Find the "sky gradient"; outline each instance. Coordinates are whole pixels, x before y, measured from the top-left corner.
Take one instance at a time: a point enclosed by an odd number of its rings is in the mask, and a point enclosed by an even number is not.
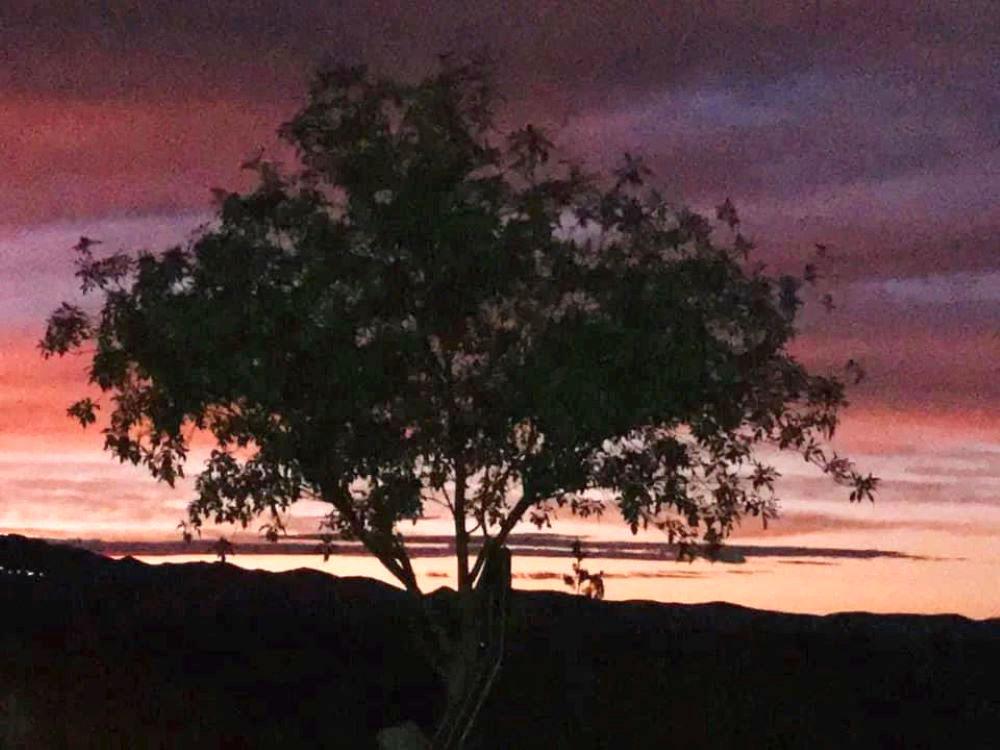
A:
[[[437,52],[488,50],[498,61],[503,123],[546,125],[566,154],[600,169],[627,150],[644,154],[669,196],[706,210],[731,196],[766,262],[776,269],[799,270],[818,241],[830,247],[824,274],[838,307],[828,315],[812,299],[793,350],[817,369],[839,369],[849,357],[862,363],[869,377],[853,389],[837,445],[886,481],[876,508],[858,508],[804,467],[782,461],[787,516],[774,534],[836,535],[844,545],[865,548],[896,529],[900,543],[958,557],[964,547],[1000,565],[1000,197],[1000,30],[993,0],[851,2],[558,2],[519,0],[503,3],[388,2],[166,1],[37,2],[6,0],[0,14],[0,528],[69,535],[170,536],[191,488],[172,492],[101,454],[99,434],[82,431],[63,416],[66,405],[86,391],[82,359],[41,361],[36,346],[48,311],[76,293],[69,249],[83,233],[114,247],[157,249],[183,239],[211,214],[211,187],[246,188],[239,163],[261,145],[286,158],[273,133],[303,101],[309,70],[326,57],[404,76],[431,69]],[[983,583],[1000,568],[982,568]]]

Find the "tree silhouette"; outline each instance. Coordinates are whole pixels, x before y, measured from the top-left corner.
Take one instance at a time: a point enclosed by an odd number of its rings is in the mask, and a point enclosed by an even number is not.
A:
[[[653,526],[691,555],[697,544],[719,545],[742,516],[774,517],[776,471],[760,456],[761,447],[795,451],[852,491],[851,500],[870,498],[877,482],[822,446],[836,428],[845,390],[837,377],[811,374],[789,354],[802,280],[771,277],[745,263],[753,248],[729,199],[717,211],[720,227],[695,212],[668,204],[648,185],[649,169],[633,155],[607,178],[555,158],[549,138],[531,125],[507,135],[496,131],[491,114],[496,99],[484,66],[445,61],[435,75],[414,84],[376,78],[363,68],[323,68],[313,80],[307,105],[279,132],[297,148],[300,164],[290,175],[258,156],[245,165],[260,177],[252,193],[219,195],[218,219],[180,247],[97,258],[90,242],[77,247],[77,277],[102,302],[96,314],[65,303],[51,315],[41,347],[46,357],[93,345],[89,379],[112,397],[104,448],[170,484],[182,475],[192,429],[210,432],[216,441],[189,509],[188,534],[207,520],[248,524],[262,512],[276,516],[302,497],[329,504],[328,528],[363,544],[408,591],[423,600],[401,525],[437,505],[452,519],[461,617],[457,628],[427,605],[438,666],[447,686],[448,704],[434,746],[459,747],[495,675],[510,571],[505,542],[519,521],[547,524],[558,509],[588,517],[613,502],[632,531]],[[84,425],[95,421],[98,404],[85,398],[69,410]]]
[[[259,532],[266,540],[272,543],[277,543],[283,535],[287,535],[287,530],[283,520],[276,513],[269,522],[264,524],[260,527]]]
[[[576,594],[582,594],[588,598],[603,599],[605,591],[604,586],[604,572],[592,573],[582,566],[585,556],[581,541],[577,537],[571,546],[571,550],[574,560],[572,567],[573,575],[563,575],[564,584],[573,588]]]
[[[220,537],[213,546],[213,551],[218,558],[220,563],[225,563],[227,557],[235,554],[234,545],[224,537]]]

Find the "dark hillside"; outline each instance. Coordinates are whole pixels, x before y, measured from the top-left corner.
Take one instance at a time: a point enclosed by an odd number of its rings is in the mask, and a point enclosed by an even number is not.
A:
[[[0,747],[55,748],[206,748],[371,747],[375,730],[410,717],[429,725],[441,693],[410,637],[417,610],[403,593],[368,579],[338,578],[310,571],[273,574],[214,564],[148,566],[128,559],[117,562],[80,550],[7,535],[0,542]],[[882,616],[859,614],[813,617],[763,612],[722,604],[694,606],[594,602],[557,593],[519,593],[515,596],[510,649],[496,689],[484,709],[475,747],[484,748],[846,748],[996,747],[1000,724],[1000,621],[977,622],[958,617]]]

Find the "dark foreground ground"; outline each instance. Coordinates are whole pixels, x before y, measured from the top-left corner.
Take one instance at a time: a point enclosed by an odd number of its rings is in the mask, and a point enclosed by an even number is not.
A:
[[[404,594],[369,579],[337,578],[309,570],[274,575],[215,564],[147,566],[132,560],[114,561],[80,550],[0,535],[0,661],[0,748],[370,748],[377,729],[410,718],[430,727],[441,690],[409,638],[416,611]],[[556,593],[518,593],[514,596],[510,642],[502,674],[478,724],[474,748],[1000,748],[1000,620],[977,622],[958,617],[881,616],[858,614],[812,617],[763,612],[722,604],[696,606],[595,602]],[[33,570],[44,575],[11,574],[10,568]]]

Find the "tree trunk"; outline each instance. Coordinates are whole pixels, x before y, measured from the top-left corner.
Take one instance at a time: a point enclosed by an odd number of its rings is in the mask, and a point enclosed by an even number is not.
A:
[[[510,601],[511,582],[510,553],[505,546],[492,553],[487,560],[475,591],[459,595],[460,635],[451,658],[447,678],[447,699],[446,710],[435,734],[432,747],[436,750],[458,750],[462,748],[480,710],[494,683],[502,662]]]
[[[455,529],[455,542],[457,569],[457,589],[460,595],[467,594],[471,587],[469,576],[468,532],[466,528],[466,518],[465,497],[467,477],[464,465],[460,459],[455,461],[454,498],[454,506],[453,510]]]
[[[412,722],[407,722],[401,725],[383,729],[377,735],[376,740],[380,750],[431,750],[431,743],[416,724]]]
[[[444,677],[446,685],[446,709],[432,740],[428,740],[412,722],[379,731],[377,740],[381,750],[461,750],[492,687],[500,668],[504,651],[511,590],[510,551],[502,547],[489,555],[475,591],[459,592],[459,632],[444,659]],[[424,610],[433,628],[441,627],[429,606]]]

